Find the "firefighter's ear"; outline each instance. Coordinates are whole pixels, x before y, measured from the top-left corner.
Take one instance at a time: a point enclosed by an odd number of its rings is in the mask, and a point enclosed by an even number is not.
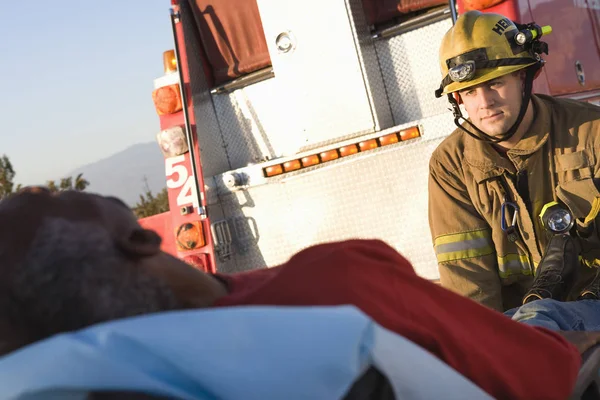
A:
[[[161,251],[160,247],[162,240],[160,236],[155,232],[151,230],[141,228],[133,229],[128,236],[125,236],[117,240],[117,246],[121,252],[130,257],[135,258],[149,257],[157,254]]]

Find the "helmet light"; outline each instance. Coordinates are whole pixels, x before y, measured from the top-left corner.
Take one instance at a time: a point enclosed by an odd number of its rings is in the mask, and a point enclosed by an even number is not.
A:
[[[464,63],[456,66],[449,69],[448,72],[449,77],[455,82],[461,82],[465,81],[470,80],[474,77],[476,71],[475,62],[473,61],[467,61]]]

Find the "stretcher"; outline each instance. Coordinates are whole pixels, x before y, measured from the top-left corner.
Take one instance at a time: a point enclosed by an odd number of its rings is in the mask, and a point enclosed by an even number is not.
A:
[[[0,399],[183,399],[187,400],[232,399],[306,399],[381,400],[404,399],[492,399],[489,395],[437,358],[412,342],[379,326],[353,306],[321,307],[265,307],[251,306],[161,313],[100,324],[80,331],[58,335],[26,347],[0,359]],[[600,352],[593,350],[588,354],[576,390],[578,398],[598,398],[598,367],[600,363]]]
[[[582,366],[579,372],[577,381],[571,397],[572,400],[584,399],[585,400],[596,400],[600,399],[600,345],[596,345],[582,355]]]

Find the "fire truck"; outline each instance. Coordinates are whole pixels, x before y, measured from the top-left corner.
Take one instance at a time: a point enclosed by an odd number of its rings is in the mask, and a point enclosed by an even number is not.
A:
[[[164,250],[207,272],[232,272],[278,265],[303,248],[324,242],[356,238],[380,238],[410,259],[420,277],[437,281],[438,273],[428,225],[427,204],[428,161],[432,152],[455,128],[447,100],[433,96],[442,79],[437,56],[441,39],[460,13],[472,9],[500,13],[517,22],[550,25],[554,32],[543,39],[550,45],[546,65],[535,83],[534,92],[600,103],[600,0],[359,0],[172,0],[170,12],[175,47],[162,54],[165,74],[155,80],[152,95],[160,123],[156,138],[164,157],[170,212],[139,220],[142,225],[155,230],[162,236]]]

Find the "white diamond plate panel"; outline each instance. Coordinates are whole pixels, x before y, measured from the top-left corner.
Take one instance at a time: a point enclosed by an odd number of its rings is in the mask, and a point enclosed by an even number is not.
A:
[[[288,243],[290,239],[287,234],[289,229],[286,225],[291,215],[289,195],[282,184],[277,183],[273,185],[261,186],[250,190],[233,193],[222,197],[222,205],[234,237],[232,261],[226,265],[217,265],[220,272],[232,272],[274,266],[284,261],[289,257],[293,247]]]
[[[262,110],[257,110],[252,100],[247,94],[247,87],[227,94],[213,94],[213,101],[222,132],[226,150],[233,169],[243,167],[251,163],[255,163],[277,156],[272,143],[272,139],[268,137],[258,117]],[[256,83],[260,88],[265,88],[264,93],[268,93],[268,87],[273,85],[272,80]]]
[[[394,125],[390,104],[385,88],[383,80],[382,72],[380,68],[374,42],[364,13],[363,4],[363,0],[346,0],[349,11],[351,15],[350,21],[354,36],[355,45],[358,50],[358,55],[363,71],[367,93],[371,106],[375,124],[375,130],[382,130],[390,127]]]
[[[376,42],[376,47],[382,70],[392,110],[395,125],[424,118],[447,111],[448,106],[446,98],[436,99],[434,93],[439,86],[442,77],[439,68],[438,52],[442,37],[452,25],[451,19],[449,18],[406,33]]]
[[[204,71],[200,59],[196,56],[202,52],[197,41],[192,39],[196,37],[194,31],[197,29],[190,5],[186,2],[181,2],[181,21],[184,31],[186,52],[188,56],[188,65],[191,79],[190,88],[192,95],[196,125],[196,132],[199,144],[204,176],[209,177],[233,168],[228,159],[226,154],[219,124],[211,99],[208,85],[204,76]]]
[[[352,238],[380,238],[394,247],[412,262],[418,274],[429,279],[438,279],[438,271],[429,231],[427,211],[427,190],[428,164],[431,153],[437,146],[454,128],[451,114],[444,114],[420,122],[425,130],[422,138],[350,157],[309,172],[300,172],[282,179],[222,196],[222,205],[228,218],[238,217],[243,245],[242,252],[235,247],[236,264],[229,263],[226,270],[238,270],[276,265],[286,261],[292,255],[303,248],[317,243]],[[250,234],[243,234],[245,228]]]
[[[213,94],[213,100],[226,146],[226,150],[233,169],[244,167],[250,164],[297,153],[308,141],[307,136],[290,128],[294,123],[298,110],[288,104],[286,100],[290,95],[275,77],[271,79],[250,85],[227,94]]]

